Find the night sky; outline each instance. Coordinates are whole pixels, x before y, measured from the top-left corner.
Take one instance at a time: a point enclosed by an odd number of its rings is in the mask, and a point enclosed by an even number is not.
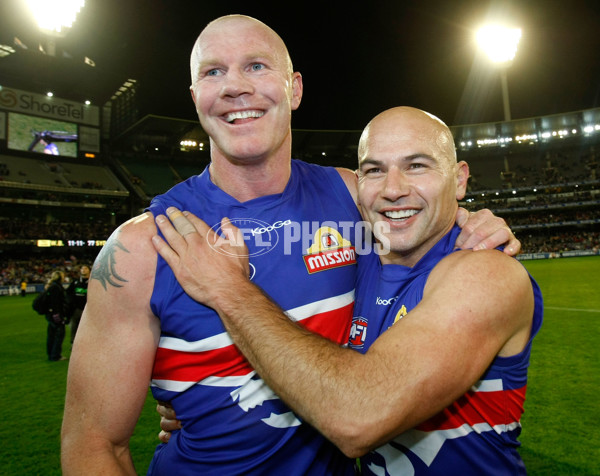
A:
[[[390,106],[405,105],[419,107],[437,115],[450,125],[500,121],[503,115],[499,74],[477,50],[473,40],[475,28],[492,15],[504,14],[524,30],[517,55],[508,73],[512,119],[566,112],[600,106],[600,0],[531,0],[507,1],[465,0],[434,0],[350,2],[300,2],[137,0],[88,0],[73,28],[59,45],[74,58],[88,57],[94,60],[97,70],[109,73],[118,85],[130,76],[140,82],[140,97],[143,111],[158,115],[194,120],[196,116],[189,94],[189,53],[197,35],[206,23],[220,15],[238,13],[254,16],[275,29],[287,43],[295,68],[303,74],[304,96],[300,109],[294,113],[292,127],[302,129],[362,129],[371,117]],[[0,33],[4,38],[14,35],[29,45],[34,44],[40,36],[16,0],[2,0],[0,8]]]

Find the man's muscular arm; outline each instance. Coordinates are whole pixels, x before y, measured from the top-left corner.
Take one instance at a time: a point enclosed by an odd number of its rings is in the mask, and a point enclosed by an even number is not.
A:
[[[62,431],[62,467],[65,475],[78,474],[136,474],[129,450],[128,443],[146,398],[151,371],[159,335],[159,324],[148,305],[153,286],[156,255],[149,238],[156,232],[151,215],[143,215],[121,226],[109,239],[95,261],[89,283],[87,304],[83,314],[69,365],[66,400]]]
[[[179,282],[191,297],[215,309],[238,347],[273,390],[309,423],[314,426],[351,457],[359,456],[438,412],[465,392],[481,375],[498,352],[510,354],[520,351],[527,339],[533,303],[529,277],[518,262],[494,250],[476,252],[464,251],[452,254],[432,272],[422,302],[396,325],[382,335],[365,355],[339,346],[302,328],[287,318],[283,311],[247,279],[244,248],[233,227],[224,220],[222,227],[230,238],[219,240],[227,253],[219,253],[208,245],[216,240],[208,226],[193,216],[187,215],[198,232],[191,231],[184,216],[176,212],[170,216],[177,229],[187,228],[185,237],[176,232],[164,217],[158,217],[157,222],[170,246],[157,237],[152,238],[156,248],[173,270]]]
[[[456,222],[462,229],[456,241],[457,248],[478,250],[491,249],[504,244],[504,253],[515,257],[521,249],[521,243],[514,235],[503,219],[492,214],[490,210],[484,209],[475,212],[471,212],[459,207],[457,213]],[[159,439],[164,443],[168,442],[171,431],[181,428],[180,422],[176,420],[175,412],[167,405],[158,403],[157,410],[161,417]],[[357,204],[357,177],[355,171],[344,168],[336,168],[353,199]],[[192,226],[188,222],[181,226]]]

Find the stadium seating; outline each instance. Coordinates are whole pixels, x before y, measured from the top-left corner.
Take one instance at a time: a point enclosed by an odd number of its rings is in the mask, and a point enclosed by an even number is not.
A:
[[[202,171],[209,162],[208,151],[186,151],[176,144],[160,153],[132,149],[125,140],[108,152],[92,159],[47,157],[40,154],[14,154],[4,151],[0,154],[0,258],[0,268],[7,266],[6,257],[11,256],[13,272],[15,259],[70,263],[74,260],[93,260],[103,243],[118,224],[141,212],[153,196]],[[506,220],[522,243],[525,256],[541,253],[599,252],[600,244],[600,184],[596,151],[600,144],[600,136],[581,136],[564,139],[474,147],[457,146],[458,159],[469,162],[471,173],[468,192],[461,205],[469,209],[489,208]],[[319,131],[293,130],[294,157],[324,165],[355,168],[359,131]],[[40,249],[37,245],[37,239],[54,240],[55,246]],[[169,118],[164,127],[171,131],[179,129],[175,120]],[[160,118],[152,117],[152,129],[160,130]],[[4,281],[13,273],[2,272]],[[139,143],[141,138],[132,138],[130,142]],[[180,127],[187,130],[191,127],[186,123]],[[458,137],[464,132],[453,130]]]

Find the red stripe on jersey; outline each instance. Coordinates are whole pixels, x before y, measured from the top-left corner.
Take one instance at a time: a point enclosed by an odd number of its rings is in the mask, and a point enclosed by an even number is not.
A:
[[[209,376],[236,376],[245,375],[253,370],[244,357],[234,345],[202,352],[188,352],[158,347],[151,379],[158,380],[168,380],[192,382],[198,382]],[[353,303],[340,308],[322,313],[303,319],[298,323],[309,330],[340,344],[348,342],[353,305]]]
[[[198,382],[209,376],[238,376],[247,374],[253,370],[235,346],[231,345],[226,347],[204,352],[186,352],[163,348],[157,348],[152,376],[152,380],[168,380]]]
[[[347,305],[331,311],[323,312],[297,322],[301,325],[312,332],[328,338],[330,340],[339,344],[347,344],[351,326],[353,308],[354,302]]]
[[[457,428],[465,424],[472,426],[481,423],[487,423],[491,426],[507,424],[519,421],[524,410],[523,406],[525,398],[526,386],[519,389],[488,392],[476,392],[470,391],[433,417],[417,426],[417,430],[430,431]]]

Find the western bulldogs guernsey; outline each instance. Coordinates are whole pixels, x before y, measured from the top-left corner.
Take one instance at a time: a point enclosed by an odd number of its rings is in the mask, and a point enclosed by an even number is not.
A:
[[[520,354],[505,358],[497,357],[478,382],[461,398],[435,416],[361,458],[362,474],[387,475],[516,475],[527,474],[517,449],[520,444],[517,439],[521,431],[520,418],[523,412],[531,343],[542,323],[543,306],[541,292],[536,282],[531,278],[535,300],[535,307],[530,339],[526,347]],[[460,229],[456,226],[441,240],[412,268],[396,265],[381,265],[377,256],[365,256],[359,268],[355,308],[349,346],[364,353],[378,337],[419,303],[430,271],[444,257],[452,252]]]
[[[153,370],[152,391],[156,400],[170,401],[183,425],[183,430],[174,432],[168,444],[158,446],[148,472],[152,475],[256,475],[260,474],[311,475],[354,474],[354,463],[309,425],[303,423],[266,385],[235,347],[216,313],[190,299],[179,285],[166,262],[159,256],[151,307],[161,322],[161,336]],[[354,229],[361,216],[337,170],[293,160],[291,178],[282,194],[260,197],[242,204],[211,183],[208,167],[201,175],[192,177],[153,200],[149,208],[154,215],[163,214],[169,205],[192,212],[217,229],[223,216],[227,216],[242,231],[249,250],[252,280],[266,291],[292,318],[307,328],[341,344],[347,342],[353,307],[356,270],[356,252],[354,244]]]

